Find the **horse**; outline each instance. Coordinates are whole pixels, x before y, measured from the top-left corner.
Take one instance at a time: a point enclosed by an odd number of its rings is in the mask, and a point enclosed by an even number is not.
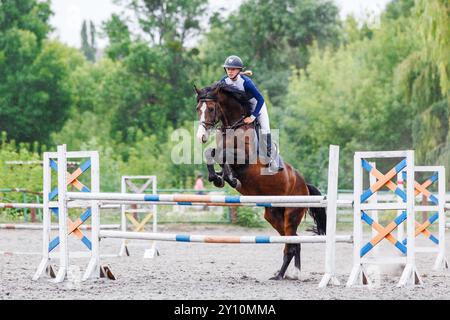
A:
[[[248,96],[243,92],[222,82],[200,89],[194,86],[197,102],[196,108],[199,122],[197,137],[203,144],[207,142],[213,129],[217,129],[216,142],[216,148],[209,148],[205,150],[205,156],[208,172],[208,180],[218,187],[224,187],[225,181],[242,195],[278,195],[282,196],[295,195],[321,195],[321,191],[313,185],[306,183],[301,173],[286,162],[282,171],[267,174],[267,165],[263,160],[260,153],[257,157],[256,142],[257,138],[256,133],[255,121],[250,124],[245,124],[243,119],[251,114],[251,107]],[[313,219],[315,226],[310,230],[319,236],[326,233],[326,212],[324,208],[286,207],[265,207],[264,217],[281,236],[296,236],[298,228],[307,211]],[[284,278],[287,269],[294,256],[294,278],[299,279],[301,268],[301,244],[285,244],[283,252],[283,259],[281,267],[270,280],[280,280]],[[214,164],[219,164],[222,170],[217,173],[214,168]],[[221,124],[220,128],[215,127]]]

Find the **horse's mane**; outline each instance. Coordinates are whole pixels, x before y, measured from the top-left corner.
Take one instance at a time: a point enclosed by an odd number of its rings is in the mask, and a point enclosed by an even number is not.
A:
[[[250,98],[247,93],[238,89],[232,85],[227,84],[224,82],[220,81],[210,86],[203,88],[200,95],[198,97],[199,99],[203,98],[218,99],[215,93],[217,88],[217,92],[224,93],[228,96],[236,100],[244,109],[247,115],[251,114],[251,110],[252,106],[249,100]]]

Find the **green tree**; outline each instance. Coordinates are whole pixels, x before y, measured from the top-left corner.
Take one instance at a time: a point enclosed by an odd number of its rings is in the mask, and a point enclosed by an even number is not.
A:
[[[248,0],[243,3],[236,12],[223,19],[218,15],[212,16],[211,31],[205,34],[205,38],[200,47],[204,65],[208,66],[215,66],[220,72],[222,63],[227,55],[236,54],[243,58],[245,64],[255,72],[254,76],[260,87],[266,89],[271,99],[276,106],[281,106],[281,101],[286,91],[292,65],[298,68],[307,66],[308,60],[308,47],[315,41],[321,48],[330,45],[338,45],[340,38],[340,25],[337,6],[331,1],[319,0],[287,0],[283,1],[271,0]]]
[[[131,34],[126,22],[122,20],[120,16],[116,14],[113,14],[110,19],[103,23],[103,29],[106,35],[109,40],[109,44],[106,50],[108,57],[114,60],[118,60],[122,59],[127,56],[130,52],[131,38]]]
[[[406,59],[420,48],[420,42],[416,37],[412,37],[410,31],[413,27],[413,20],[407,17],[401,16],[394,20],[384,19],[379,28],[373,28],[371,37],[353,37],[354,42],[348,42],[336,50],[330,49],[322,50],[317,46],[313,46],[310,64],[304,69],[300,69],[291,79],[285,106],[286,112],[283,116],[284,127],[282,136],[281,153],[285,152],[286,158],[302,171],[309,180],[322,186],[326,181],[326,173],[329,143],[341,145],[340,187],[350,188],[352,184],[352,154],[356,151],[402,149],[413,148],[413,124],[416,112],[406,97],[399,80],[399,70]]]
[[[40,46],[51,29],[49,23],[49,19],[52,14],[50,7],[50,1],[22,0],[24,1],[2,0],[0,8],[0,30],[2,34],[14,30],[26,30],[33,34],[36,38],[37,45]]]
[[[418,31],[413,35],[419,42],[420,46],[403,61],[398,74],[407,102],[415,111],[413,139],[418,161],[427,164],[437,163],[450,164],[450,133],[449,129],[450,119],[450,26],[450,5],[448,1],[437,0],[425,1],[417,0],[412,11],[412,27]],[[399,2],[410,3],[410,1],[403,0]]]
[[[203,0],[174,0],[170,1],[164,0],[118,0],[117,3],[120,3],[133,10],[142,30],[149,38],[149,42],[153,45],[174,45],[178,42],[181,47],[185,46],[185,42],[200,31],[200,22],[206,11],[207,1]]]
[[[96,33],[95,26],[91,20],[89,26],[89,31],[87,25],[86,20],[83,20],[81,32],[81,50],[85,56],[88,61],[95,62],[96,58]]]
[[[117,2],[131,9],[139,23],[140,29],[139,34],[132,34],[126,22],[118,16],[114,15],[104,25],[104,29],[110,40],[110,46],[106,49],[110,58],[122,61],[123,69],[117,75],[118,81],[124,84],[124,88],[120,89],[122,98],[118,105],[116,117],[113,121],[113,131],[119,132],[128,143],[133,140],[134,133],[138,128],[149,134],[155,134],[162,138],[164,134],[163,128],[180,126],[185,120],[193,120],[195,116],[195,102],[190,79],[192,71],[194,50],[186,49],[186,42],[200,31],[200,21],[205,12],[206,0],[186,1],[182,0],[174,1],[135,1],[125,0]]]
[[[425,46],[427,58],[433,62],[437,68],[440,79],[440,84],[443,95],[449,97],[450,95],[450,21],[450,3],[446,0],[432,0],[428,1],[422,0],[416,0],[417,4],[417,13],[419,17],[419,27]]]
[[[71,70],[84,61],[75,51],[53,41],[44,40],[51,28],[48,21],[51,14],[49,2],[26,0],[24,1],[2,1],[0,8],[0,71],[0,125],[0,129],[8,132],[8,138],[21,142],[28,142],[39,141],[43,143],[48,142],[50,133],[59,130],[67,118],[72,101],[71,92],[71,85],[68,79]]]

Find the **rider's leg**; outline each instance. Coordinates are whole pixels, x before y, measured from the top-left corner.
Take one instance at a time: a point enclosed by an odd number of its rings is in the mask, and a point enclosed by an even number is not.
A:
[[[260,124],[261,128],[261,135],[262,141],[266,143],[266,156],[268,157],[269,161],[267,166],[272,168],[275,169],[282,170],[283,168],[282,166],[278,166],[272,154],[272,139],[270,130],[270,126],[268,114],[266,104],[264,104],[261,109],[260,114],[258,117],[258,120]]]
[[[260,139],[266,146],[266,154],[270,159],[271,153],[271,136],[269,119],[266,104],[264,103],[260,111],[260,113],[257,119],[260,125]]]

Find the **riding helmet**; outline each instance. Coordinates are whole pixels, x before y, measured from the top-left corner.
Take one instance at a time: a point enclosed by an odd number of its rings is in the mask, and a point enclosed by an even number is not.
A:
[[[241,58],[235,55],[234,55],[227,57],[224,63],[223,67],[226,68],[236,68],[243,69],[243,63]]]

